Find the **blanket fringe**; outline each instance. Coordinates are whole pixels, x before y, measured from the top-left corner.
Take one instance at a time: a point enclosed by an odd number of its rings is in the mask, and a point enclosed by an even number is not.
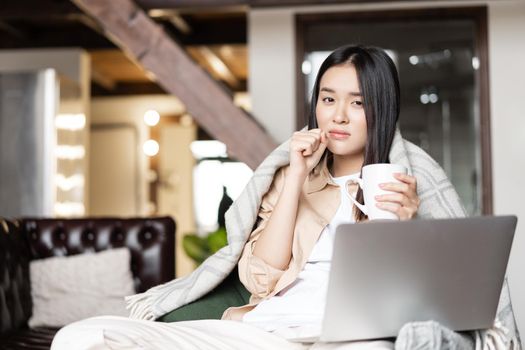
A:
[[[506,350],[508,349],[513,350],[517,348],[515,344],[518,344],[517,338],[514,336],[509,339],[508,337],[509,331],[502,323],[500,320],[496,319],[493,327],[486,330],[485,335],[483,350]]]
[[[124,297],[127,305],[126,308],[130,310],[129,318],[154,321],[159,317],[165,314],[199,298],[209,291],[216,287],[231,271],[235,265],[236,257],[233,262],[229,259],[219,258],[215,255],[210,257],[191,274],[165,283],[151,288],[144,292]],[[195,285],[195,280],[200,278],[203,281],[203,274],[207,274],[205,279],[209,288],[204,288],[193,290],[189,294],[184,292],[178,285],[188,283]],[[221,266],[221,263],[230,265],[219,270],[215,267],[210,269],[210,266]],[[216,254],[228,249],[228,247],[223,247]],[[169,296],[169,302],[163,303]]]
[[[126,308],[130,310],[129,318],[138,319],[154,321],[156,318],[153,308],[158,293],[154,290],[151,289],[146,292],[128,296],[125,297],[126,304]]]

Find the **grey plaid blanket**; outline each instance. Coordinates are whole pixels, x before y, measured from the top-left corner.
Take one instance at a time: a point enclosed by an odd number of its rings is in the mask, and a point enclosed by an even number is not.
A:
[[[189,275],[152,288],[146,292],[126,297],[131,318],[154,320],[167,313],[200,298],[219,284],[235,267],[256,220],[263,195],[268,191],[276,171],[289,163],[289,145],[287,141],[274,150],[260,165],[241,194],[226,213],[226,224],[228,239],[228,244],[208,259]],[[492,329],[461,334],[451,331],[433,322],[409,323],[402,328],[396,341],[396,350],[477,349],[521,349],[508,292],[507,281],[505,281],[502,292],[495,325]],[[397,130],[389,155],[391,163],[403,164],[418,180],[418,194],[421,200],[418,216],[424,218],[439,218],[464,217],[466,213],[453,186],[440,166],[427,154],[417,146],[403,139]]]

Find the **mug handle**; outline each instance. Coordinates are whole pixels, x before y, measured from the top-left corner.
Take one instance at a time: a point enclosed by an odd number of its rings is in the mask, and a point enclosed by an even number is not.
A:
[[[349,182],[357,182],[358,186],[362,189],[363,189],[363,180],[360,178],[355,178],[357,179],[348,180],[345,185],[345,192],[347,195],[356,206],[366,215],[368,215],[368,210],[366,206],[360,203],[348,192],[347,187]]]

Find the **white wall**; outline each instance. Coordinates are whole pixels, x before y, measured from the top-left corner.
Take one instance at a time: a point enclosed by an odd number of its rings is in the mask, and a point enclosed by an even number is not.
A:
[[[295,86],[290,83],[295,81],[294,62],[295,52],[294,23],[290,11],[274,10],[251,11],[249,18],[249,38],[248,42],[249,58],[249,88],[252,104],[252,109],[255,115],[277,142],[282,142],[288,138],[295,129],[295,113]]]
[[[490,78],[494,204],[495,214],[513,214],[518,216],[518,220],[525,221],[525,205],[523,201],[525,191],[521,185],[525,176],[525,109],[522,105],[525,98],[525,69],[522,65],[525,61],[525,2],[521,0],[497,0],[473,1],[456,0],[450,1],[415,2],[395,2],[370,4],[359,4],[251,10],[249,20],[250,91],[252,98],[254,115],[269,131],[276,140],[281,141],[288,137],[294,129],[295,117],[295,107],[291,108],[295,103],[295,52],[294,15],[300,13],[401,9],[487,5],[489,9],[489,62]],[[511,292],[520,333],[525,335],[525,272],[521,266],[525,266],[525,223],[519,222],[509,265],[509,275]]]
[[[509,268],[509,282],[515,311],[521,335],[525,335],[525,208],[524,200],[525,196],[524,182],[525,176],[525,70],[523,65],[525,61],[525,2],[520,1],[513,3],[491,3],[489,10],[489,39],[491,115],[494,209],[495,214],[513,214],[518,216],[518,226],[513,246]]]
[[[59,74],[75,81],[80,84],[85,77],[84,72],[84,63],[85,58],[81,57],[87,55],[83,49],[66,48],[68,49],[29,49],[7,50],[2,50],[0,57],[0,65],[4,71],[9,70],[15,71],[45,68],[55,68]]]

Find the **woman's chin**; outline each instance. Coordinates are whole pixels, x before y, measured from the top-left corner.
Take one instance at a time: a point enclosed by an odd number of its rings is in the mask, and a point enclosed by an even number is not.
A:
[[[347,147],[341,147],[341,145],[331,145],[329,144],[327,148],[333,155],[341,156],[345,156],[354,153],[353,150]]]
[[[358,156],[362,157],[364,150],[365,149],[358,149],[350,147],[342,147],[339,145],[333,145],[329,144],[327,148],[331,153],[335,156],[345,157]]]

